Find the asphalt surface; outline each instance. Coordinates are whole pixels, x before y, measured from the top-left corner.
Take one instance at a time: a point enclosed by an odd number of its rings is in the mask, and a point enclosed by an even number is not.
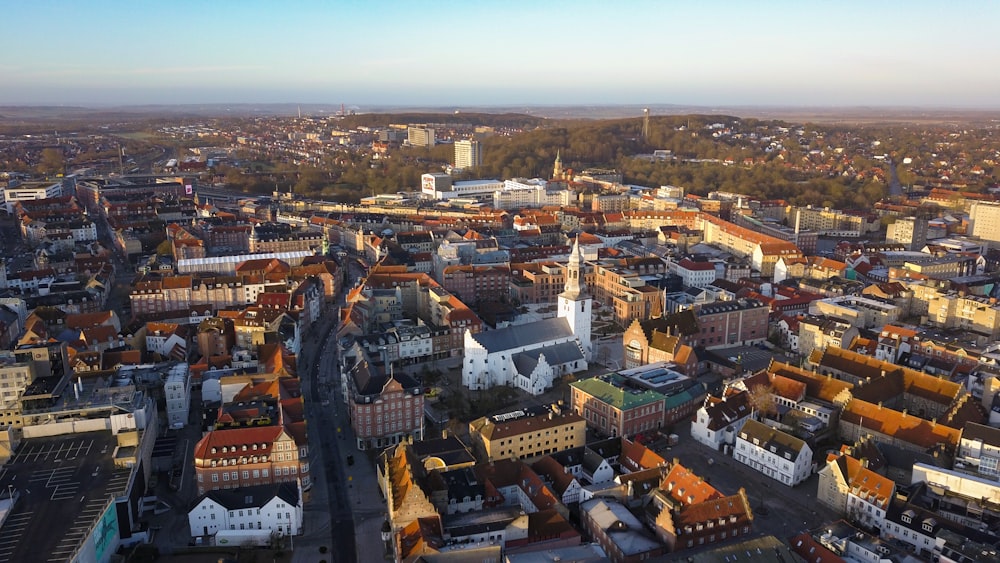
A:
[[[659,448],[657,452],[669,462],[676,458],[684,466],[703,478],[724,495],[735,494],[742,486],[746,491],[754,514],[753,533],[772,534],[785,541],[802,531],[812,529],[825,522],[834,521],[841,517],[816,500],[818,477],[815,473],[802,483],[794,487],[789,487],[760,473],[724,454],[696,441],[691,437],[689,420],[673,426],[672,432],[680,437],[676,446]]]
[[[336,330],[339,326],[340,306],[344,304],[344,292],[337,296],[336,306],[330,306],[303,342],[300,376],[303,380],[304,397],[309,430],[310,454],[314,485],[305,508],[305,536],[297,540],[294,561],[305,563],[328,561],[343,563],[382,561],[384,552],[379,532],[385,513],[384,502],[379,494],[374,468],[366,454],[356,449],[356,442],[347,415],[347,406],[342,395]],[[361,274],[360,267],[352,267],[354,261],[348,261],[351,275],[350,284]],[[347,464],[347,456],[354,456],[354,465]],[[330,546],[327,553],[319,551],[322,546]]]

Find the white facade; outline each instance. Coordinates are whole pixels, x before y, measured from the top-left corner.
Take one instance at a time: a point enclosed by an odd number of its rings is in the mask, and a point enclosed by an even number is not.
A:
[[[565,291],[558,297],[558,315],[556,319],[549,319],[475,334],[465,331],[462,385],[474,391],[502,385],[518,387],[532,394],[538,394],[551,387],[555,378],[562,375],[586,370],[589,361],[593,356],[591,337],[592,300],[585,290],[582,281],[582,257],[578,243],[574,245],[567,270]]]
[[[190,510],[188,515],[190,532],[192,537],[217,534],[220,530],[269,530],[280,535],[298,535],[302,533],[303,510],[301,490],[297,482],[278,486],[251,487],[212,492],[207,494]],[[262,494],[267,490],[271,494]]]
[[[591,361],[593,357],[593,345],[591,337],[592,309],[592,300],[589,295],[585,293],[585,285],[583,281],[583,256],[577,240],[571,253],[567,267],[565,289],[557,298],[558,316],[566,319],[574,335],[581,345],[586,360]]]
[[[969,226],[968,230],[972,236],[980,238],[991,243],[995,246],[1000,240],[1000,204],[992,202],[976,202],[971,205],[969,216]]]
[[[499,209],[514,209],[522,207],[535,207],[549,205],[569,205],[573,193],[569,190],[549,190],[547,181],[538,178],[530,179],[517,178],[505,181],[500,189],[493,194],[493,207]]]
[[[166,400],[166,412],[170,428],[180,428],[186,425],[189,419],[190,404],[191,382],[188,365],[184,363],[177,363],[171,369],[164,384],[164,392]]]
[[[424,198],[439,200],[448,200],[458,198],[490,198],[494,192],[503,188],[503,182],[495,179],[487,179],[452,182],[451,178],[448,174],[430,173],[421,175],[421,193]]]
[[[695,419],[691,425],[691,435],[693,439],[717,451],[721,449],[724,444],[733,445],[737,434],[750,417],[752,410],[749,406],[745,393],[732,395],[716,403],[703,405],[696,413]]]
[[[476,167],[482,165],[482,159],[481,142],[473,140],[459,140],[454,143],[455,157],[455,168],[462,169]]]
[[[848,491],[847,499],[847,515],[852,522],[869,528],[877,528],[881,529],[884,526],[886,513],[885,508],[889,502],[881,502],[876,497],[866,496],[859,489],[855,488]]]
[[[29,186],[19,185],[5,188],[3,191],[5,203],[8,213],[13,213],[16,201],[41,200],[54,198],[62,196],[62,187],[61,182],[46,186]]]
[[[159,330],[155,331],[146,335],[146,346],[147,352],[159,354],[161,357],[166,358],[170,356],[173,349],[178,345],[187,350],[187,340],[173,331],[168,332]]]
[[[977,499],[995,506],[1000,504],[1000,482],[987,478],[956,471],[935,467],[922,463],[915,463],[912,469],[911,484],[922,482],[935,485],[942,488],[951,494],[970,499]]]
[[[789,486],[794,486],[808,478],[811,472],[812,458],[812,450],[806,443],[785,433],[768,427],[754,420],[746,421],[742,430],[737,434],[734,459],[777,481]]]
[[[680,276],[685,287],[705,287],[710,285],[717,280],[717,272],[713,263],[698,263],[685,259],[677,263],[675,273]]]

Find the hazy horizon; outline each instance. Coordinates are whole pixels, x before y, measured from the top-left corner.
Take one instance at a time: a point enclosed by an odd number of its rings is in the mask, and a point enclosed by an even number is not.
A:
[[[0,90],[0,105],[110,107],[160,105],[293,104],[446,108],[675,105],[696,107],[819,108],[881,108],[987,110],[1000,108],[1000,76],[991,70],[1000,53],[989,27],[1000,13],[1000,3],[974,2],[953,4],[921,1],[870,4],[858,1],[818,4],[786,1],[738,4],[719,1],[665,3],[641,1],[612,5],[587,1],[468,3],[453,2],[303,3],[287,6],[257,0],[232,4],[178,1],[151,5],[109,1],[69,6],[57,3],[27,3],[5,10],[5,32],[0,38],[2,52],[18,54],[0,62],[5,87]]]

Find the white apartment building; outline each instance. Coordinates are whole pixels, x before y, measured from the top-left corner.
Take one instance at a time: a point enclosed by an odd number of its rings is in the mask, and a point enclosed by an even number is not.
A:
[[[569,190],[549,190],[547,181],[537,178],[532,179],[516,178],[504,182],[501,190],[496,191],[493,195],[493,207],[497,209],[516,209],[522,207],[537,207],[549,205],[570,205],[573,193]]]
[[[189,366],[185,363],[176,363],[170,370],[164,383],[164,392],[166,400],[166,410],[169,427],[175,430],[184,426],[188,423],[189,418],[191,391],[191,380],[189,372]]]
[[[300,482],[296,481],[277,484],[217,490],[206,493],[188,514],[190,532],[192,537],[214,535],[221,530],[269,530],[280,535],[298,535],[302,533],[303,510]]]
[[[691,425],[691,436],[697,441],[708,446],[716,451],[720,450],[724,444],[733,445],[737,434],[746,422],[750,420],[751,410],[748,399],[748,393],[744,392],[718,399],[714,397],[709,397],[705,404],[696,413],[695,419]]]
[[[717,280],[717,271],[714,263],[710,262],[697,262],[684,258],[675,264],[671,264],[675,273],[681,277],[685,287],[705,287],[710,285]]]
[[[495,179],[484,179],[453,182],[449,175],[440,173],[430,173],[421,175],[421,193],[423,198],[438,200],[447,200],[459,198],[488,199],[497,191],[503,189],[504,183]]]
[[[845,295],[813,301],[809,306],[809,314],[819,316],[826,316],[841,319],[860,329],[880,328],[886,325],[896,322],[902,314],[902,310],[898,305],[864,297],[851,295]]]
[[[482,164],[482,155],[481,142],[474,140],[459,140],[454,143],[455,156],[454,157],[454,164],[455,168],[461,169],[477,167]]]
[[[795,486],[810,477],[813,451],[804,441],[754,420],[747,420],[737,435],[734,453],[734,459],[777,481],[789,486]]]
[[[969,231],[971,235],[990,242],[992,246],[996,246],[1000,241],[1000,203],[988,202],[976,202],[971,205],[969,216]]]
[[[955,468],[961,470],[975,470],[984,477],[1000,481],[1000,429],[970,422],[965,427],[961,437],[958,454],[955,459]]]
[[[920,251],[925,245],[927,240],[928,222],[926,218],[904,217],[898,219],[887,227],[886,243],[896,243],[906,245],[907,250],[916,251]]]
[[[3,191],[5,205],[8,213],[13,213],[16,201],[38,200],[54,198],[62,196],[63,192],[61,183],[55,183],[50,185],[29,185],[21,184],[6,187]]]

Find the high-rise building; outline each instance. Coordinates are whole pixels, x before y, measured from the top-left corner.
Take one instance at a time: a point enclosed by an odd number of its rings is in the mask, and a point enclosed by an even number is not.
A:
[[[995,247],[1000,241],[1000,204],[991,202],[976,202],[971,205],[969,217],[970,226],[969,230],[973,236],[978,237],[991,243]]]
[[[898,219],[887,228],[886,242],[904,244],[911,251],[919,251],[925,246],[927,238],[928,222],[926,218],[905,217]]]
[[[474,140],[459,140],[454,143],[455,156],[454,157],[454,164],[455,168],[461,169],[479,167],[482,163],[482,157],[481,142]]]
[[[407,128],[407,136],[408,142],[411,146],[422,147],[432,147],[436,144],[435,130],[431,128],[421,127],[414,127],[412,126]]]

